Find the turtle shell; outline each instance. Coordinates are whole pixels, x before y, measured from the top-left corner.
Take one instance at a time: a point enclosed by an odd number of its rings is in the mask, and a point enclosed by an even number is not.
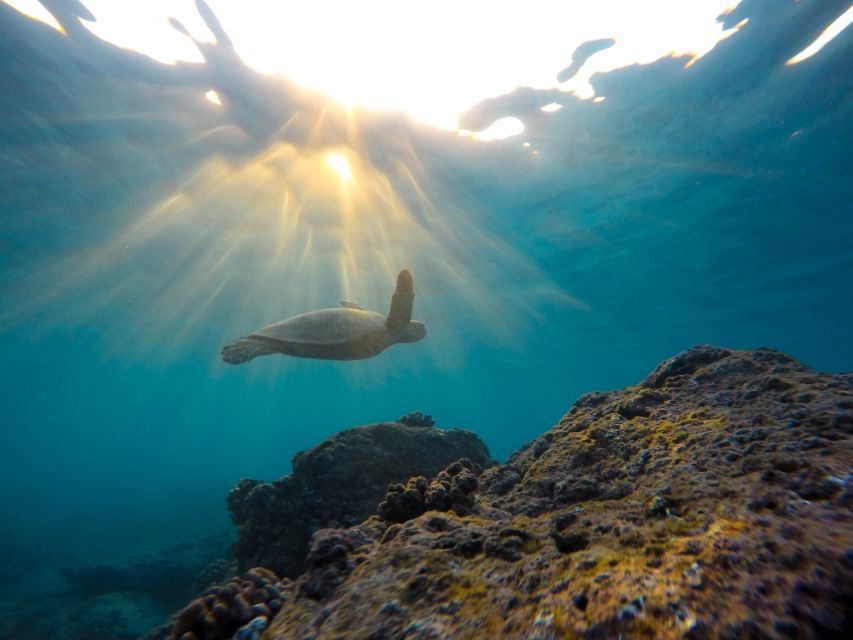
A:
[[[301,314],[262,328],[253,332],[250,337],[259,337],[291,344],[306,345],[340,345],[349,344],[385,332],[385,317],[375,312],[350,308],[332,308],[313,311]]]

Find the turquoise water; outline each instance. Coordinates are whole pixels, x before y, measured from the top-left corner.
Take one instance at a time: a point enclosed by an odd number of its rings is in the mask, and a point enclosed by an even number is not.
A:
[[[688,69],[683,58],[596,75],[592,83],[605,101],[591,104],[554,91],[522,91],[492,100],[490,115],[515,115],[527,125],[524,134],[495,143],[477,142],[415,124],[401,115],[360,113],[353,133],[327,115],[318,99],[251,72],[229,57],[171,69],[72,32],[69,39],[0,5],[0,243],[3,279],[0,288],[2,435],[0,450],[0,544],[73,563],[137,553],[231,529],[223,498],[239,477],[274,478],[288,472],[292,455],[347,427],[396,418],[415,409],[434,414],[438,426],[476,430],[500,460],[555,423],[581,393],[636,383],[661,360],[697,343],[779,349],[822,371],[849,370],[853,361],[853,261],[850,30],[843,32],[813,57],[791,67],[784,64],[848,7],[841,2],[770,3],[745,0],[728,21],[749,23]],[[269,356],[233,368],[218,360],[221,346],[265,324],[346,299],[385,313],[397,271],[411,268],[416,290],[414,317],[428,324],[429,337],[363,362],[328,362]],[[327,169],[327,153],[345,155],[354,175],[348,182]],[[209,86],[226,98],[222,108],[203,99]],[[538,108],[556,100],[564,109],[544,114]],[[467,117],[475,124],[486,118],[475,108]]]

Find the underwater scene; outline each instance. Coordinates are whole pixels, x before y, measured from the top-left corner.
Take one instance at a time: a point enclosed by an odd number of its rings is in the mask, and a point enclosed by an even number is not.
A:
[[[5,0],[0,3],[0,375],[0,640],[345,640],[725,638],[853,638],[853,58],[853,8],[847,0],[579,0],[273,3],[256,0]]]

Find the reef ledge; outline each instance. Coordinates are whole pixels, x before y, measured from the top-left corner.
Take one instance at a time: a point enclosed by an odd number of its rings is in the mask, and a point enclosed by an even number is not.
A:
[[[416,472],[408,482],[389,487],[381,507],[359,525],[315,531],[303,575],[278,585],[275,614],[261,637],[267,640],[505,638],[850,638],[853,591],[853,374],[829,375],[815,372],[786,355],[765,348],[746,352],[699,345],[661,363],[645,380],[620,391],[584,394],[555,426],[512,456],[505,464],[484,469],[464,459],[427,479]]]

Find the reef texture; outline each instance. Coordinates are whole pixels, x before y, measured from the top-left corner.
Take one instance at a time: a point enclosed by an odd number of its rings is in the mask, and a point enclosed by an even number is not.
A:
[[[415,411],[395,422],[374,424],[345,430],[309,450],[296,454],[292,460],[293,472],[269,484],[244,478],[228,493],[227,504],[233,520],[239,527],[238,539],[233,548],[240,572],[259,565],[283,576],[295,577],[305,569],[305,559],[312,533],[318,529],[353,526],[374,513],[389,484],[403,482],[411,475],[433,476],[457,458],[469,458],[474,465],[485,466],[492,463],[487,447],[473,432],[459,429],[436,430],[432,417]]]
[[[254,568],[244,574],[243,579],[235,578],[220,586],[213,586],[208,588],[173,617],[170,623],[148,636],[147,640],[245,640],[259,640],[269,623],[287,597],[291,584],[287,579],[282,580],[272,572],[262,568]]]
[[[472,512],[476,504],[476,492],[479,485],[476,475],[483,469],[468,458],[455,461],[430,482],[423,476],[410,478],[406,485],[394,484],[389,486],[385,498],[378,506],[379,517],[388,522],[403,522],[431,510],[445,511],[452,510],[459,515],[465,515]]]
[[[853,596],[853,452],[853,374],[820,375],[781,353],[768,350],[734,351],[700,345],[665,361],[640,384],[619,391],[583,395],[556,426],[512,456],[506,465],[490,468],[475,479],[473,465],[460,461],[430,481],[417,477],[389,489],[378,515],[347,529],[326,529],[314,533],[305,572],[294,584],[263,638],[281,640],[487,638],[852,638],[851,603]],[[329,488],[336,500],[329,513],[349,499],[368,500],[360,482],[335,480]],[[370,449],[363,452],[366,471],[390,463]],[[412,465],[429,450],[425,444],[414,455],[397,457],[399,464]],[[399,425],[381,425],[367,429],[396,435]],[[427,499],[441,488],[455,499]],[[322,450],[313,450],[310,460],[322,460]]]

